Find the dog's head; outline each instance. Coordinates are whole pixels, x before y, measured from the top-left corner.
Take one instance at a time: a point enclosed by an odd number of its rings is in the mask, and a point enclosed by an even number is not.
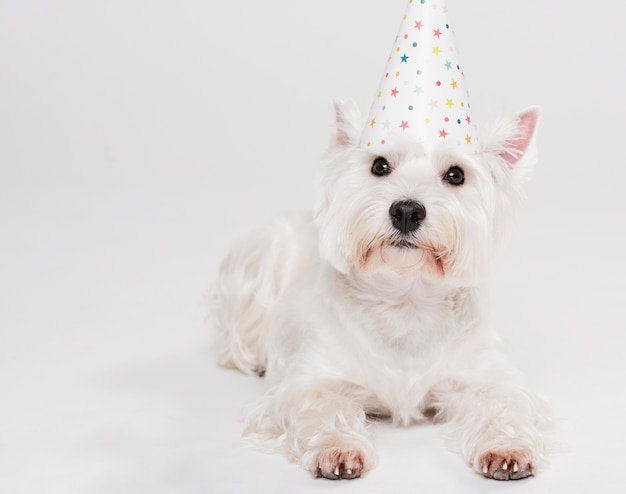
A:
[[[494,248],[508,230],[516,208],[522,197],[522,185],[529,176],[536,162],[534,138],[540,111],[535,107],[501,123],[482,141],[482,152],[467,156],[454,148],[439,144],[427,153],[420,142],[399,139],[388,143],[384,154],[378,155],[359,147],[362,124],[359,112],[354,105],[335,102],[336,128],[322,166],[314,210],[316,221],[320,231],[320,253],[335,269],[346,273],[354,269],[364,272],[390,271],[404,277],[422,276],[444,280],[456,284],[474,284],[486,276]]]

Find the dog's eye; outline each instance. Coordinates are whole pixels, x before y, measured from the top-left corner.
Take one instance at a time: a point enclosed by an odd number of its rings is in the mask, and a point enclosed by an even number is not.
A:
[[[464,182],[464,172],[460,167],[456,166],[451,166],[444,175],[443,179],[450,184],[456,186],[461,186]]]
[[[374,161],[372,165],[371,171],[373,175],[380,176],[388,175],[393,170],[386,159],[382,157],[377,157]]]

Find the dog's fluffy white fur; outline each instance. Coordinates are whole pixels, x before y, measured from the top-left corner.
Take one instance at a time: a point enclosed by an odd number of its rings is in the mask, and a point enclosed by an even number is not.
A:
[[[470,156],[440,144],[427,153],[419,142],[399,139],[388,144],[384,156],[392,171],[380,177],[372,173],[372,163],[378,156],[357,146],[363,123],[355,105],[336,101],[336,128],[322,166],[312,214],[286,216],[241,238],[221,265],[219,278],[210,295],[219,364],[251,374],[265,374],[266,394],[250,415],[244,437],[264,450],[281,452],[317,476],[332,478],[357,478],[377,463],[367,424],[370,417],[384,416],[402,425],[432,419],[439,423],[448,448],[459,453],[476,472],[498,479],[516,479],[531,475],[544,463],[552,424],[544,401],[522,386],[518,372],[511,367],[488,320],[485,281],[494,250],[505,236],[523,195],[521,190],[536,161],[534,138],[539,112],[535,107],[500,123],[482,141],[482,152]],[[415,231],[401,232],[394,224],[389,207],[399,200],[420,202],[427,214]],[[464,183],[456,186],[443,179],[453,165],[464,171]]]

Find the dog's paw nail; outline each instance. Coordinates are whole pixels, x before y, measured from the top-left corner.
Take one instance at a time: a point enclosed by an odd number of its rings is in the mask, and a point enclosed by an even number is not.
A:
[[[531,463],[532,453],[529,451],[520,450],[498,451],[487,452],[478,459],[477,467],[477,471],[485,476],[498,480],[516,480],[525,478],[534,475],[535,469]]]
[[[339,448],[330,448],[330,449],[320,452],[316,460],[316,466],[313,472],[316,477],[323,477],[334,480],[343,479],[354,479],[358,478],[367,470],[365,462],[365,455],[357,450],[342,450]]]

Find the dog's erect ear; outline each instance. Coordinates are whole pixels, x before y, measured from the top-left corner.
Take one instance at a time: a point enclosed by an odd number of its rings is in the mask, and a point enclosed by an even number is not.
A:
[[[336,130],[335,134],[331,140],[331,147],[341,148],[356,145],[360,136],[361,131],[360,124],[360,112],[354,103],[350,102],[344,102],[335,98],[334,103]]]
[[[524,197],[523,187],[533,173],[537,158],[535,136],[540,115],[540,108],[532,107],[511,118],[500,121],[483,142],[486,162],[497,187],[497,202],[493,223],[494,237],[498,243],[509,235],[513,217]]]
[[[520,113],[517,117],[502,125],[502,130],[505,136],[497,145],[499,149],[493,150],[510,165],[515,165],[527,152],[533,142],[540,116],[540,109],[537,107],[532,107]]]

